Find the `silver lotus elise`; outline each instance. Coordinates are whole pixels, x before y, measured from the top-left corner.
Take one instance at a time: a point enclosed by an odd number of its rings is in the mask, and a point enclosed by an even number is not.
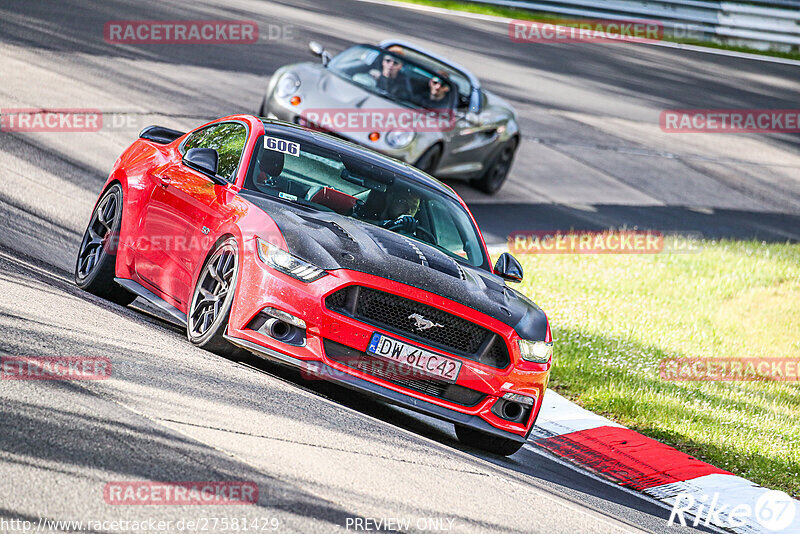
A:
[[[409,163],[438,178],[467,180],[478,189],[491,194],[498,192],[508,175],[521,137],[514,109],[499,97],[482,88],[479,80],[467,70],[437,55],[403,41],[389,40],[376,46],[365,44],[356,45],[333,56],[316,42],[309,43],[310,51],[321,59],[320,63],[303,62],[280,67],[271,78],[260,111],[260,115],[318,129]]]

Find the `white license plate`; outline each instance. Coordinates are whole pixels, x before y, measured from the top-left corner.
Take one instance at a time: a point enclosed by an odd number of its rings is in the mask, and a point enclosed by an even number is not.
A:
[[[405,365],[418,372],[436,377],[452,383],[456,382],[462,363],[458,360],[446,357],[394,339],[378,333],[374,333],[366,352],[371,355]]]

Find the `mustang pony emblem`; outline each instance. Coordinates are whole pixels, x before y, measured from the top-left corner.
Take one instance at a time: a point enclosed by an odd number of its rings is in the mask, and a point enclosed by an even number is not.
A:
[[[419,331],[423,331],[435,327],[444,328],[444,325],[434,322],[428,319],[417,313],[408,316],[408,319],[413,319],[415,322],[415,326]]]

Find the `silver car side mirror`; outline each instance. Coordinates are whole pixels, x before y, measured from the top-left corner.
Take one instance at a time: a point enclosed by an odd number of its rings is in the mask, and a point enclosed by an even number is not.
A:
[[[324,50],[324,49],[321,44],[315,41],[310,41],[308,45],[309,49],[313,55],[317,56],[321,56]]]
[[[328,61],[331,59],[331,55],[324,48],[321,44],[315,41],[310,41],[308,46],[312,54],[321,58],[323,65],[327,65]]]

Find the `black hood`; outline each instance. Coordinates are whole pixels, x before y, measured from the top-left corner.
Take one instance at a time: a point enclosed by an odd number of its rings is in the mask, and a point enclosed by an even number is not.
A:
[[[523,295],[507,287],[501,278],[483,269],[470,266],[456,260],[434,247],[391,231],[338,214],[318,211],[242,190],[240,195],[268,214],[280,229],[291,253],[325,270],[345,269],[362,272],[409,285],[463,304],[513,327],[522,338],[542,341],[545,337],[546,315],[538,306]]]

